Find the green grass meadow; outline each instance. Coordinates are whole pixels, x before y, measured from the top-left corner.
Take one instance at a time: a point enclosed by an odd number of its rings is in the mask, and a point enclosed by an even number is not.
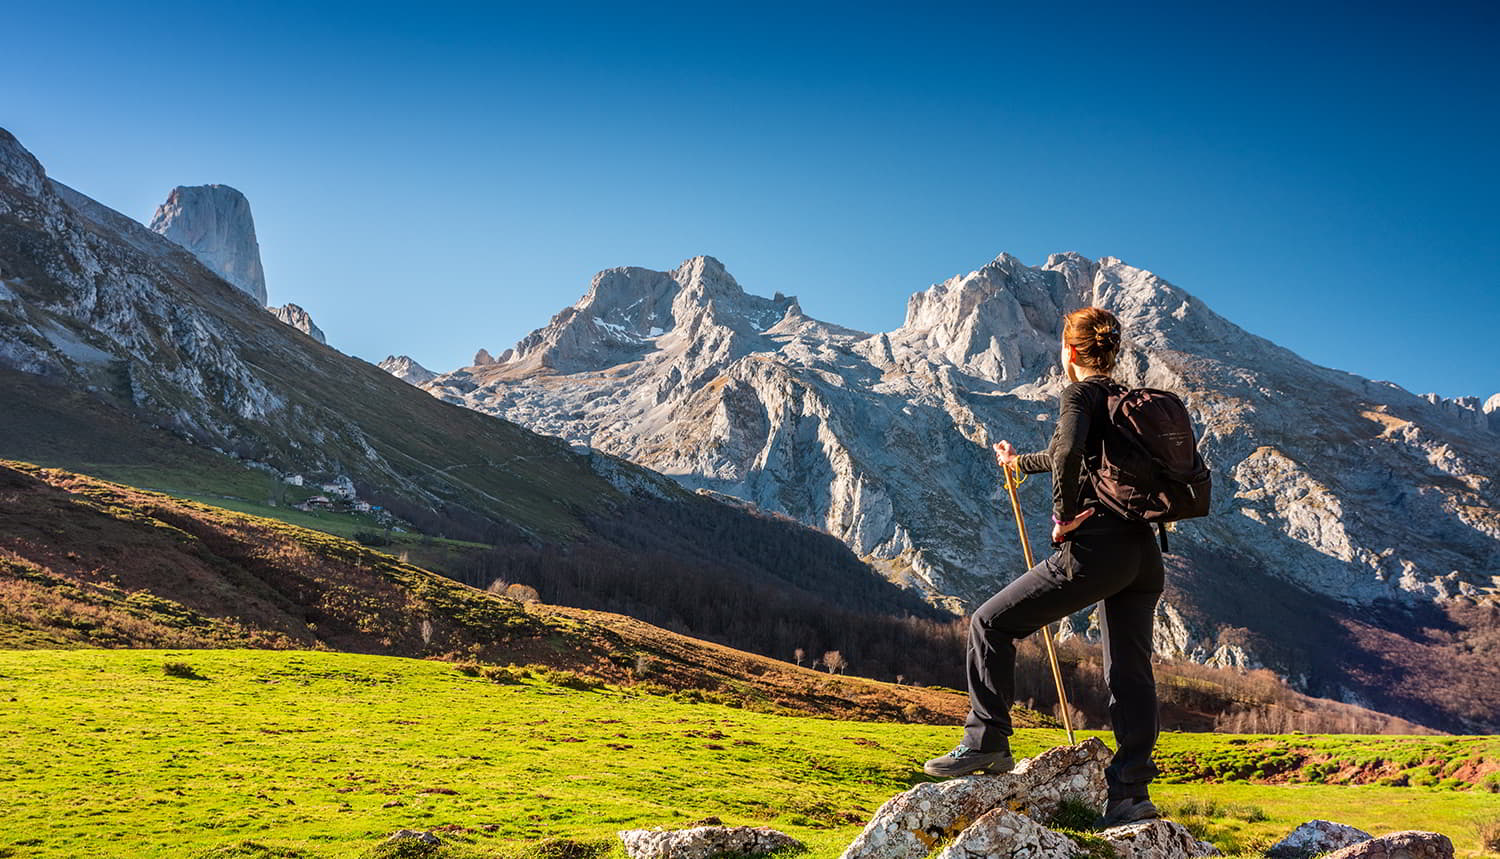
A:
[[[683,826],[712,814],[729,824],[773,825],[809,844],[809,857],[837,857],[883,800],[921,780],[920,763],[957,742],[958,728],[772,715],[607,687],[581,691],[534,679],[508,685],[464,674],[445,662],[328,652],[225,650],[0,650],[0,857],[375,856],[384,837],[399,828],[440,829],[455,856],[517,856],[548,837],[610,843],[609,855],[624,856],[614,833],[627,827]],[[1228,783],[1161,783],[1154,794],[1177,817],[1232,851],[1267,845],[1304,820],[1322,816],[1379,833],[1404,828],[1434,829],[1452,836],[1462,856],[1481,856],[1475,824],[1500,817],[1500,793],[1439,786]],[[1246,755],[1256,742],[1218,735],[1165,734],[1159,747],[1165,761]],[[1496,738],[1408,738],[1418,762],[1439,742],[1479,743],[1464,754],[1493,754]],[[1023,730],[1013,739],[1019,756],[1063,742],[1060,731]],[[1299,737],[1360,753],[1363,744],[1401,742],[1387,737]],[[196,677],[169,676],[166,663],[184,663]],[[1187,777],[1179,766],[1167,778]]]

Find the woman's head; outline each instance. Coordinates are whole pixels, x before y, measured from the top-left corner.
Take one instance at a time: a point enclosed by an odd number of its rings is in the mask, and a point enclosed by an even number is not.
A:
[[[1091,306],[1081,308],[1065,315],[1062,338],[1062,359],[1066,369],[1070,363],[1100,373],[1107,374],[1113,371],[1120,343],[1120,328],[1117,318],[1107,310]]]

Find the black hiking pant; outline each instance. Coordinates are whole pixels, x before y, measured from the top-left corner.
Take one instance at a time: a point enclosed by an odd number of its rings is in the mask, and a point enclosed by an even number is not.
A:
[[[987,752],[1007,746],[1012,727],[1009,710],[1014,698],[1015,642],[1038,631],[1041,627],[1102,600],[1100,616],[1104,671],[1110,695],[1108,707],[1117,749],[1106,771],[1110,798],[1147,795],[1149,783],[1158,771],[1150,758],[1159,733],[1158,703],[1151,661],[1153,617],[1164,583],[1163,560],[1153,533],[1147,525],[1124,530],[1074,531],[1062,546],[982,604],[971,616],[967,668],[971,710],[966,720],[963,744]]]

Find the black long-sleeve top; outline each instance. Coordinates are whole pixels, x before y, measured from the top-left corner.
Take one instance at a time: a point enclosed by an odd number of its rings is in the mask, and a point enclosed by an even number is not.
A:
[[[1108,388],[1099,382],[1110,381],[1108,376],[1096,374],[1066,386],[1061,393],[1059,417],[1047,450],[1022,455],[1017,459],[1021,471],[1028,473],[1052,472],[1053,517],[1064,522],[1070,520],[1087,508],[1094,508],[1094,514],[1079,526],[1079,530],[1138,528],[1141,524],[1120,517],[1101,504],[1084,470],[1085,457],[1098,454],[1102,447],[1104,424],[1107,413]]]

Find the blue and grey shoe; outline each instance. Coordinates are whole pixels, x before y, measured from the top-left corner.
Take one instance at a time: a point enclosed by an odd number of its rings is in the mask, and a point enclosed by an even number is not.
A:
[[[982,770],[991,773],[1003,773],[1010,772],[1014,766],[1014,760],[1009,750],[1005,749],[991,752],[983,752],[960,743],[951,751],[939,757],[927,761],[922,769],[929,775],[946,778],[972,774]]]

